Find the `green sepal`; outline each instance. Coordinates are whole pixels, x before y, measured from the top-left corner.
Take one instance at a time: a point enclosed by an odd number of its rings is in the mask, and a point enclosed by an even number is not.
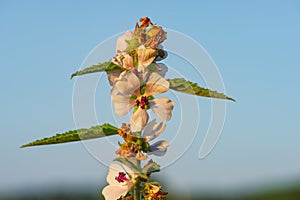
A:
[[[146,90],[146,85],[144,85],[140,87],[140,94],[143,95],[144,95],[144,94]]]
[[[149,97],[148,95],[147,100],[153,100],[154,98],[152,95],[150,96]]]
[[[135,105],[134,104],[134,108],[133,113],[134,113],[138,110],[139,106]]]
[[[112,62],[102,62],[104,63],[99,63],[95,65],[93,65],[82,70],[78,71],[77,71],[71,75],[71,79],[76,76],[80,76],[81,75],[93,73],[100,72],[107,72],[115,70],[123,70],[120,66],[115,64]]]
[[[128,45],[125,51],[128,53],[131,53],[137,49],[139,45],[139,42],[137,38],[132,38],[134,39],[128,40],[126,41]]]
[[[206,97],[216,98],[230,100],[235,102],[235,99],[232,98],[225,95],[225,94],[214,91],[198,86],[197,83],[195,83],[188,81],[183,78],[176,78],[172,79],[167,79],[167,80],[169,83],[169,89],[170,89],[184,93],[189,94]]]
[[[148,176],[144,173],[133,163],[126,158],[125,158],[117,157],[119,158],[115,158],[114,161],[121,162],[119,163],[123,164],[129,168],[137,175],[141,178],[144,179],[148,179]]]
[[[20,148],[22,148],[32,146],[46,145],[64,143],[77,141],[84,140],[99,138],[118,134],[118,128],[115,127],[107,123],[104,124],[99,126],[94,126],[90,128],[86,129],[81,129],[69,131],[61,134],[57,134],[54,136],[37,140],[21,146]]]
[[[137,98],[137,96],[133,94],[130,96],[130,100],[136,100]]]
[[[150,109],[150,105],[145,105],[145,109],[148,110]]]

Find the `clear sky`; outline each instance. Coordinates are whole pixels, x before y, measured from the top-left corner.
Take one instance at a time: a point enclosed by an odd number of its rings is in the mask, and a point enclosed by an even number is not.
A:
[[[78,69],[90,51],[97,45],[112,35],[132,28],[140,17],[149,16],[153,22],[164,27],[182,32],[191,37],[205,48],[218,67],[225,85],[227,94],[237,99],[237,103],[228,102],[226,120],[222,135],[217,145],[209,156],[203,160],[198,160],[198,152],[203,139],[201,131],[185,154],[172,165],[159,173],[163,177],[167,177],[170,182],[169,187],[179,187],[186,192],[196,189],[221,191],[241,189],[300,180],[300,162],[299,158],[300,146],[300,117],[299,71],[300,23],[300,4],[297,0],[275,1],[148,1],[102,1],[30,1],[0,1],[0,38],[1,96],[0,101],[1,109],[0,120],[1,124],[0,157],[0,192],[15,191],[29,186],[36,187],[58,184],[65,186],[79,182],[98,184],[105,182],[107,168],[92,157],[81,143],[22,149],[17,148],[22,144],[40,138],[75,128],[72,110],[72,96],[74,80],[69,80],[70,74]],[[210,101],[199,97],[198,101],[203,112],[203,119],[205,124],[206,106]]]

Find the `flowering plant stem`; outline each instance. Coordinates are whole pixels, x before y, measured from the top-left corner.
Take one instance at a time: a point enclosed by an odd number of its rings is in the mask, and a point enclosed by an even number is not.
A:
[[[98,72],[106,72],[109,82],[112,87],[110,94],[114,106],[114,110],[117,115],[121,117],[126,115],[132,111],[129,124],[123,123],[121,127],[119,128],[106,123],[100,126],[69,131],[63,134],[58,134],[52,137],[34,141],[20,147],[62,143],[104,137],[114,135],[120,135],[125,142],[118,142],[119,148],[115,153],[119,156],[113,160],[122,164],[122,165],[111,164],[106,178],[108,185],[102,189],[102,193],[106,200],[139,200],[143,199],[152,200],[162,200],[167,196],[168,192],[164,191],[159,183],[150,181],[150,174],[160,171],[160,166],[148,156],[164,156],[170,143],[163,139],[153,143],[151,141],[161,135],[166,128],[166,121],[171,120],[174,102],[166,97],[155,97],[166,92],[170,89],[183,93],[207,97],[225,99],[235,101],[235,100],[221,93],[200,87],[195,83],[189,81],[182,78],[166,79],[165,76],[169,68],[162,63],[156,63],[167,57],[167,51],[163,49],[161,43],[167,38],[167,34],[162,27],[153,24],[149,18],[145,17],[140,19],[141,24],[137,23],[133,32],[127,30],[123,35],[118,38],[116,46],[116,55],[108,62],[100,63],[76,72],[71,77]],[[157,118],[148,114],[149,110],[153,112]]]
[[[141,198],[140,199],[141,195],[141,190],[140,181],[138,180],[135,187],[134,194],[134,200],[140,200]]]
[[[140,200],[141,198],[141,182],[138,177],[136,184],[135,183],[134,196],[134,200]],[[137,160],[137,166],[140,171],[141,168],[141,161],[139,160]]]

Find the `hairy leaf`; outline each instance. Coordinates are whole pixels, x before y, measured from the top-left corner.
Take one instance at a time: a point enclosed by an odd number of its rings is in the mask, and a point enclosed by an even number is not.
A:
[[[69,131],[61,134],[55,134],[57,135],[51,137],[38,140],[29,143],[21,146],[21,148],[27,147],[31,146],[46,145],[54,144],[71,142],[91,139],[104,137],[118,134],[118,128],[117,128],[107,123],[99,126],[95,126],[88,129],[81,129]]]
[[[215,98],[224,99],[230,100],[235,102],[235,100],[233,98],[229,97],[224,94],[204,88],[201,87],[196,84],[198,83],[195,83],[188,81],[183,78],[176,78],[172,79],[167,79],[170,85],[169,86],[170,89],[178,91],[183,93],[195,95],[199,96]]]
[[[100,72],[107,71],[105,72],[116,70],[122,70],[122,68],[121,67],[117,65],[112,62],[105,62],[97,64],[96,64],[79,71],[77,71],[71,75],[71,79],[76,76],[78,76],[91,73]]]

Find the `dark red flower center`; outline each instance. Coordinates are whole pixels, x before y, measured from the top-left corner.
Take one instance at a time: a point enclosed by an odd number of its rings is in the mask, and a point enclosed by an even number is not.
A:
[[[149,106],[149,102],[146,96],[142,96],[140,100],[137,99],[135,102],[136,106],[138,106],[143,109],[145,109],[148,104]]]
[[[119,172],[119,175],[115,177],[115,180],[119,182],[119,183],[128,182],[129,180],[131,180],[126,177],[126,173],[122,172]]]

